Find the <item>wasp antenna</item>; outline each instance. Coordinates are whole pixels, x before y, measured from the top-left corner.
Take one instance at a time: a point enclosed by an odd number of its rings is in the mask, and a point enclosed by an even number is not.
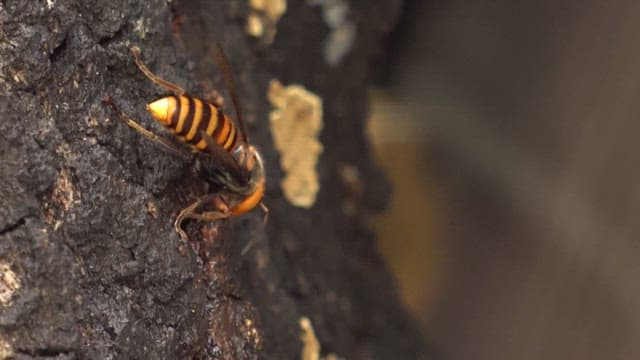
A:
[[[215,42],[212,48],[212,53],[215,60],[222,73],[224,83],[231,97],[240,131],[240,140],[245,143],[249,143],[249,139],[245,123],[242,114],[241,108],[239,104],[239,98],[236,89],[233,74],[227,57],[219,43]]]

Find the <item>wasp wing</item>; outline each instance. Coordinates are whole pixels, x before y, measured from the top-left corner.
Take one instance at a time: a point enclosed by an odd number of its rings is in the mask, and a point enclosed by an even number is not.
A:
[[[213,163],[217,171],[226,173],[230,175],[236,183],[242,186],[247,185],[250,177],[249,171],[239,165],[238,161],[233,157],[231,153],[227,151],[221,146],[209,135],[204,132],[201,132],[202,139],[204,139],[207,145],[206,151],[210,155],[210,159]]]
[[[236,114],[236,118],[240,134],[240,139],[242,142],[249,143],[248,135],[242,113],[233,75],[229,61],[227,57],[219,43],[215,42],[210,48],[217,65],[220,68],[225,86],[230,95]]]

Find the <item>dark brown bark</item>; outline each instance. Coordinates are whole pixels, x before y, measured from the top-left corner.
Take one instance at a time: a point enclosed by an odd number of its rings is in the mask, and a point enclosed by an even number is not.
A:
[[[290,1],[271,47],[246,35],[242,27],[247,13],[245,1],[150,1],[141,3],[121,0],[98,2],[71,0],[42,1],[18,0],[1,4],[0,60],[2,93],[0,131],[0,259],[3,270],[3,290],[13,295],[0,306],[0,349],[18,358],[155,358],[289,359],[301,357],[300,317],[310,318],[324,353],[347,358],[404,359],[425,357],[418,329],[399,304],[392,281],[377,252],[367,217],[384,206],[389,192],[385,181],[372,163],[363,130],[367,107],[365,90],[371,71],[369,65],[383,35],[391,28],[398,9],[398,1],[349,2],[350,16],[357,26],[357,41],[340,66],[330,68],[322,58],[321,44],[328,31],[319,8],[302,1]],[[171,225],[177,212],[204,192],[204,183],[186,165],[130,129],[101,101],[109,95],[127,113],[158,132],[143,106],[163,93],[138,72],[127,48],[138,45],[150,67],[196,94],[208,91],[210,83],[222,90],[219,72],[203,52],[205,44],[219,41],[231,59],[253,142],[263,151],[268,169],[267,203],[271,211],[266,228],[258,211],[219,225],[189,222],[190,245],[181,242]],[[286,84],[300,83],[324,99],[324,128],[320,139],[325,147],[318,166],[321,186],[317,202],[309,211],[287,204],[278,185],[281,173],[268,128],[267,82],[275,78]],[[360,197],[350,197],[350,187],[339,179],[339,168],[344,164],[357,167],[365,188]],[[344,198],[355,199],[356,213],[348,216],[340,209]]]

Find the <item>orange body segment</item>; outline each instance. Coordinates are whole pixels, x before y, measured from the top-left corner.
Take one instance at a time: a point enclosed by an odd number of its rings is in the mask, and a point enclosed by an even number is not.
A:
[[[206,103],[199,99],[181,95],[172,95],[157,100],[147,105],[147,109],[155,119],[170,130],[182,140],[193,146],[198,150],[202,151],[207,148],[206,142],[202,138],[201,133],[203,132],[212,137],[214,141],[226,150],[232,151],[237,144],[237,130],[233,123],[223,111],[212,104]]]
[[[193,112],[190,107],[191,103],[190,104],[190,99],[184,96],[179,97],[180,104],[179,108],[181,110],[178,115],[178,120],[176,124],[172,124],[176,127],[173,129],[177,134],[181,134],[185,129],[187,118],[190,123],[193,118]],[[171,118],[172,122],[175,118],[175,113]],[[187,128],[191,127],[189,125]]]
[[[217,132],[217,136],[213,137],[215,141],[222,146],[224,146],[224,144],[227,140],[232,125],[230,121],[225,117],[219,120],[221,120],[221,125],[220,123],[221,128]]]
[[[187,141],[192,141],[200,129],[200,123],[203,119],[203,109],[204,107],[202,101],[196,98],[194,98],[195,111],[193,121],[190,128],[186,134],[185,139]]]
[[[177,100],[174,96],[169,96],[155,101],[147,105],[147,109],[157,121],[166,126],[170,126],[170,120],[172,116],[175,112],[177,107]]]
[[[245,198],[239,203],[233,206],[230,211],[231,216],[236,216],[250,211],[256,207],[260,202],[264,194],[265,188],[265,182],[263,178],[256,186],[255,191],[251,194]]]

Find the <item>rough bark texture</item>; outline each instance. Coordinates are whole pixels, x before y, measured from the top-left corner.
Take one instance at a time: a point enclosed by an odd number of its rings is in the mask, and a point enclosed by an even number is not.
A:
[[[390,190],[371,162],[363,127],[367,106],[365,89],[371,70],[369,65],[383,35],[390,29],[398,9],[397,0],[350,1],[350,15],[357,26],[357,42],[339,67],[328,67],[321,54],[321,44],[327,31],[320,9],[303,1],[289,1],[287,12],[279,23],[276,41],[269,47],[247,36],[242,29],[247,10],[245,1],[95,1],[67,0],[46,1],[16,0],[1,3],[0,57],[2,96],[0,103],[0,249],[3,291],[12,295],[0,305],[0,352],[20,358],[152,358],[291,359],[301,357],[300,317],[310,318],[325,355],[331,352],[346,358],[407,359],[425,356],[417,328],[398,303],[393,283],[378,255],[367,217],[384,206]],[[191,244],[181,243],[171,224],[177,212],[204,192],[204,184],[185,164],[128,128],[101,101],[110,95],[122,109],[149,128],[162,132],[144,111],[144,104],[164,93],[138,72],[128,50],[131,45],[139,45],[148,64],[157,72],[195,93],[208,91],[211,84],[222,90],[219,73],[203,51],[204,45],[219,40],[231,60],[253,142],[264,152],[269,178],[266,200],[271,211],[266,227],[258,211],[223,224],[188,223]],[[318,166],[322,183],[317,202],[310,211],[291,206],[283,199],[279,186],[280,170],[269,134],[266,90],[272,77],[286,83],[301,83],[324,99],[323,153]],[[344,164],[356,166],[365,187],[360,197],[351,195],[352,187],[340,180],[339,169]],[[354,201],[357,211],[351,216],[342,212],[343,199]],[[248,253],[241,252],[251,242]]]

